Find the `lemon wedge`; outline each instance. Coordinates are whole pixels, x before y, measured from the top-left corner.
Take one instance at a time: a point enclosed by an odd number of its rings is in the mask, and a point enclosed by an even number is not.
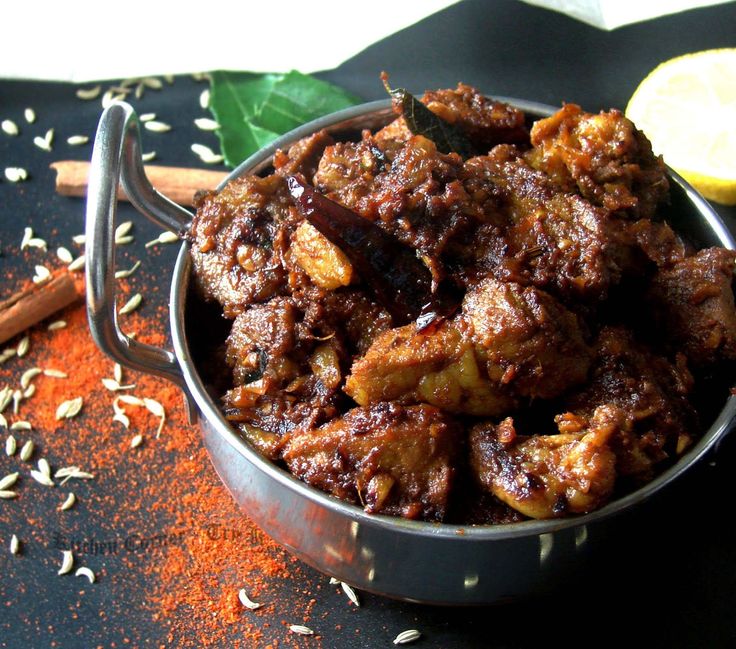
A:
[[[678,172],[708,199],[727,205],[736,205],[736,47],[695,52],[671,59],[659,65],[641,82],[628,103],[625,113],[650,140],[655,153],[662,155],[666,163]]]

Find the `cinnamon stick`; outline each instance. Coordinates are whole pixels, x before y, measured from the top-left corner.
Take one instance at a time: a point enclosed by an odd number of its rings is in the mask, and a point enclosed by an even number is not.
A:
[[[76,290],[74,281],[68,273],[64,273],[48,282],[20,291],[4,301],[0,302],[0,343],[4,342],[21,332],[34,325],[61,309],[82,298]]]
[[[149,180],[154,188],[171,200],[183,206],[191,206],[196,192],[200,190],[214,190],[227,175],[227,172],[210,170],[152,165],[145,165],[144,169]],[[65,160],[54,162],[49,166],[57,172],[56,183],[56,190],[59,194],[69,196],[86,196],[90,163],[84,161]],[[118,192],[118,199],[127,200],[124,191],[119,187]]]

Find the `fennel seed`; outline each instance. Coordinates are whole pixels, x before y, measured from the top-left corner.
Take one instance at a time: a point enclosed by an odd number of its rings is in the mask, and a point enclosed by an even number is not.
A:
[[[0,479],[0,491],[7,490],[15,484],[18,478],[19,474],[18,472],[13,472]]]
[[[75,571],[75,576],[83,576],[88,579],[90,584],[93,584],[95,581],[95,575],[93,571],[87,567],[81,567]]]
[[[16,136],[19,134],[19,130],[17,124],[13,121],[9,119],[4,119],[0,125],[0,128],[8,135],[12,136]]]
[[[421,637],[421,633],[415,629],[411,629],[400,632],[393,641],[393,644],[398,645],[408,644],[415,641]]]
[[[262,604],[252,601],[248,596],[245,589],[241,589],[238,594],[239,600],[244,607],[250,610],[255,610],[261,607]]]
[[[142,301],[142,297],[140,293],[136,293],[122,306],[118,312],[120,316],[131,313],[139,307]]]
[[[60,511],[66,511],[70,509],[74,505],[76,501],[76,497],[73,492],[69,492],[65,500],[60,507]]]
[[[20,543],[17,535],[13,534],[11,538],[10,544],[9,548],[11,555],[18,555],[20,547]]]
[[[21,449],[19,456],[22,461],[29,461],[32,456],[34,449],[34,442],[29,439],[24,444]]]
[[[33,124],[36,120],[36,114],[33,108],[28,107],[24,111],[24,118],[28,124]]]
[[[72,570],[74,563],[74,558],[73,554],[71,550],[62,551],[63,556],[62,560],[62,564],[60,568],[57,573],[59,575],[63,575],[68,573]]]

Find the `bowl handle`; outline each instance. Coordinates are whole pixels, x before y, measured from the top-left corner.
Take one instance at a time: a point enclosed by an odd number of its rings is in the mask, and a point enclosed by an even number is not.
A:
[[[171,381],[182,389],[186,398],[190,420],[194,419],[195,413],[182,371],[174,354],[167,350],[136,341],[123,333],[118,324],[115,289],[115,233],[117,205],[117,189],[120,182],[130,201],[138,210],[160,226],[183,235],[189,227],[192,217],[190,212],[163,196],[152,187],[145,174],[141,157],[140,133],[137,116],[131,106],[124,102],[115,102],[102,113],[95,140],[88,183],[86,218],[86,281],[88,320],[93,339],[101,350],[118,362],[132,369],[158,375]]]

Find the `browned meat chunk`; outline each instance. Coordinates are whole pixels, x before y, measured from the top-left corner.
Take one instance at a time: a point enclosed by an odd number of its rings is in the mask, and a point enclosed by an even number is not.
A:
[[[552,398],[586,379],[592,353],[585,343],[576,316],[547,294],[537,289],[488,278],[466,296],[460,317],[423,331],[417,331],[414,324],[390,330],[378,337],[366,354],[354,363],[346,383],[345,391],[363,406],[376,401],[403,398],[428,402],[449,411],[488,416],[497,416],[518,404],[521,398]]]
[[[274,156],[273,163],[276,173],[284,177],[298,173],[302,174],[307,178],[311,180],[315,173],[321,157],[326,147],[334,143],[334,139],[324,130],[300,140],[289,148],[288,152],[277,151]]]
[[[589,201],[614,212],[626,212],[637,218],[651,218],[661,203],[667,199],[669,186],[664,165],[660,157],[654,157],[649,140],[618,110],[593,114],[583,112],[576,104],[567,104],[551,117],[537,121],[531,131],[531,140],[534,147],[526,156],[532,166],[547,173],[555,182],[568,191],[575,188]]]
[[[271,392],[282,387],[295,378],[298,372],[298,366],[288,360],[288,355],[293,351],[296,344],[295,324],[297,313],[292,300],[285,298],[276,298],[266,304],[254,305],[235,319],[227,343],[227,362],[232,367],[235,385],[249,385],[252,391],[262,393]]]
[[[618,425],[617,413],[603,407],[596,410],[588,429],[578,434],[565,434],[525,436],[515,434],[513,419],[507,418],[497,425],[486,423],[477,425],[471,430],[469,439],[471,468],[482,486],[508,505],[527,516],[540,519],[557,517],[572,513],[586,513],[599,507],[611,497],[615,482],[615,456],[608,444]]]
[[[563,192],[544,174],[531,168],[523,159],[515,147],[497,146],[489,155],[468,160],[465,174],[486,180],[500,210],[507,219],[505,260],[492,253],[490,259],[479,259],[478,264],[497,275],[506,273],[504,266],[511,266],[515,275],[525,276],[535,285],[551,291],[565,299],[597,301],[605,298],[609,286],[619,281],[621,273],[617,260],[622,254],[607,211],[592,205],[577,195]],[[496,267],[500,260],[502,268]]]
[[[587,420],[591,418],[598,407],[604,405],[614,405],[630,419],[630,423],[620,427],[628,434],[616,436],[618,441],[614,446],[618,460],[618,472],[637,481],[650,479],[657,464],[669,458],[675,458],[690,445],[695,421],[694,411],[687,398],[692,386],[692,378],[680,354],[675,365],[635,341],[631,333],[623,328],[606,327],[601,331],[597,343],[597,358],[592,368],[589,383],[582,391],[566,399],[565,406],[571,411]]]
[[[295,433],[288,443],[283,457],[292,473],[306,482],[341,499],[362,504],[367,512],[402,516],[407,518],[429,520],[443,520],[452,483],[460,438],[459,426],[447,418],[438,409],[425,405],[406,407],[393,403],[381,403],[365,408],[357,408],[319,428]]]
[[[285,290],[286,272],[281,263],[281,258],[288,246],[288,235],[283,226],[288,217],[288,201],[282,179],[276,175],[265,178],[250,176],[231,181],[220,193],[208,193],[198,198],[197,217],[193,220],[189,237],[192,243],[191,252],[197,280],[205,295],[218,301],[223,307],[226,316],[231,318],[243,311],[249,303],[265,301]]]
[[[708,366],[723,360],[736,360],[736,309],[734,305],[733,280],[736,263],[736,252],[720,248],[709,248],[683,259],[669,268],[663,268],[654,277],[649,295],[658,321],[675,348],[682,351],[694,366]]]
[[[509,387],[514,394],[535,399],[547,399],[557,397],[571,387],[585,381],[592,358],[591,350],[584,340],[578,318],[553,297],[541,290],[512,283],[504,283],[488,278],[466,295],[462,308],[462,318],[469,328],[469,334],[492,382]]]

